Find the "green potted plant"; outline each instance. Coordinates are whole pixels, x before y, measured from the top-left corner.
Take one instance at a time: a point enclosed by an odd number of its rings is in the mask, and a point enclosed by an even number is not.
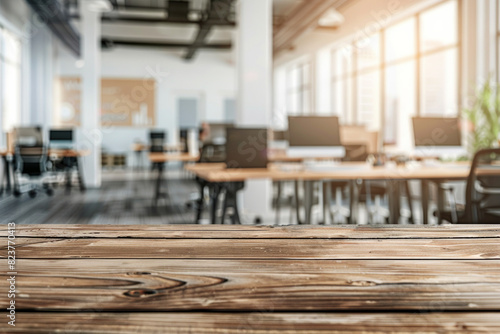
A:
[[[498,147],[499,143],[500,123],[500,87],[490,79],[481,86],[477,90],[470,108],[464,109],[464,115],[466,120],[468,120],[468,125],[467,129],[469,134],[468,143],[468,147],[469,155],[472,157],[476,151],[486,148]]]

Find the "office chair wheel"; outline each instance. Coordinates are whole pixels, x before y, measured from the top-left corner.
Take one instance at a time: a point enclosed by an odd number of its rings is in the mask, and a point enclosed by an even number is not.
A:
[[[14,197],[18,198],[19,197],[21,196],[21,192],[18,190],[14,190],[13,193]]]
[[[53,196],[54,192],[53,189],[49,188],[47,189],[46,190],[46,194],[49,196]]]
[[[38,193],[34,190],[30,190],[28,193],[29,197],[31,198],[35,198],[37,194]]]

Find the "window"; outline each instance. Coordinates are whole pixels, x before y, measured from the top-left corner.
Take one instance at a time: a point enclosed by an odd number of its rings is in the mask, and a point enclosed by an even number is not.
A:
[[[339,115],[344,123],[351,123],[365,125],[374,130],[383,130],[384,143],[397,145],[406,149],[411,143],[411,125],[410,118],[415,115],[432,116],[450,116],[458,114],[459,60],[459,45],[458,4],[457,0],[446,0],[391,25],[372,35],[353,41],[346,46],[332,51],[332,105],[334,113]]]
[[[310,64],[306,62],[291,66],[287,71],[287,93],[286,106],[288,114],[306,114],[311,112],[311,93]]]
[[[381,78],[380,65],[381,60],[380,37],[380,33],[375,35],[367,36],[344,48],[332,51],[332,104],[334,113],[340,117],[342,123],[353,124],[351,123],[366,125],[373,129],[379,127],[380,101],[380,82]]]
[[[432,116],[443,116],[456,115],[458,112],[458,70],[459,66],[458,59],[458,5],[457,1],[447,1],[420,14],[420,41],[419,45],[420,49],[420,83],[421,115]]]
[[[21,74],[21,41],[6,29],[0,28],[0,101],[1,99],[0,109],[2,124],[2,131],[10,131],[18,122],[21,112],[20,108]]]

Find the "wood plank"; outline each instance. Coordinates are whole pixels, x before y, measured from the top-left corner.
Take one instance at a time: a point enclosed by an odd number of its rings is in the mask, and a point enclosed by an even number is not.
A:
[[[150,239],[146,241],[134,239],[100,239],[96,238],[84,239],[69,239],[27,238],[17,237],[17,258],[184,258],[188,259],[199,258],[222,259],[269,259],[273,258],[286,259],[500,259],[500,244],[497,238],[485,239],[383,239],[375,241],[368,239],[327,239],[319,241],[312,239],[240,239],[236,242],[231,239]],[[6,245],[0,249],[1,258],[6,258]]]
[[[209,310],[256,311],[268,308],[285,311],[384,310],[500,310],[500,261],[455,261],[451,260],[431,261],[391,261],[387,260],[373,261],[352,260],[346,261],[283,261],[277,260],[257,261],[163,260],[18,260],[16,310],[69,310],[98,309],[102,311],[150,311]],[[0,276],[0,287],[8,291],[6,274]],[[0,295],[0,303],[8,303],[7,295]]]
[[[149,159],[150,161],[155,163],[174,162],[195,162],[199,160],[199,156],[195,155],[191,155],[187,153],[149,153]]]
[[[311,181],[328,180],[355,180],[359,179],[368,180],[412,180],[416,179],[439,180],[465,180],[470,172],[467,166],[460,166],[451,168],[445,164],[435,167],[421,166],[417,168],[401,167],[388,168],[382,167],[360,167],[359,164],[346,163],[341,165],[342,169],[319,171],[295,170],[284,170],[278,165],[271,164],[268,168],[226,169],[224,164],[195,164],[192,166],[186,166],[185,169],[210,182],[237,182],[252,179],[295,180],[307,180]]]
[[[167,239],[284,239],[416,239],[428,238],[435,239],[460,238],[500,238],[500,225],[452,225],[430,226],[417,226],[411,225],[392,227],[394,226],[282,226],[278,227],[256,226],[204,225],[104,225],[42,224],[44,225],[16,225],[16,237],[70,238],[144,238]],[[3,224],[0,228],[0,237],[7,237],[7,226]]]
[[[461,313],[392,313],[388,314],[372,313],[359,314],[355,313],[280,313],[269,310],[262,310],[258,312],[231,314],[233,313],[222,313],[211,314],[203,313],[104,313],[90,312],[68,313],[16,313],[16,326],[8,330],[12,333],[51,333],[55,332],[74,333],[165,333],[198,333],[202,334],[215,333],[253,334],[274,333],[303,333],[313,334],[336,333],[475,333],[500,333],[500,314],[492,312]]]

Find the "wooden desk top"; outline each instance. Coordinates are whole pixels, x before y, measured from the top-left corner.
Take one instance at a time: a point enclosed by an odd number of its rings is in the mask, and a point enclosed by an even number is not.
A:
[[[40,332],[145,333],[169,331],[183,333],[328,333],[339,331],[354,333],[429,333],[442,332],[465,333],[473,332],[496,333],[500,330],[500,227],[479,225],[475,226],[401,227],[281,227],[176,225],[172,226],[18,225],[16,229],[16,327],[5,327],[9,332],[35,333]],[[3,271],[0,287],[8,292],[7,270]],[[0,295],[0,303],[8,306],[9,300],[6,292]],[[0,229],[0,236],[6,240],[7,230],[5,224]],[[7,258],[5,242],[0,257]]]
[[[75,157],[86,156],[91,153],[90,152],[89,150],[77,150],[69,149],[71,150],[55,149],[49,149],[47,153],[48,153],[49,156],[68,157]],[[3,150],[5,151],[0,151],[0,156],[7,156],[15,154],[13,153],[15,152]]]
[[[135,152],[141,152],[147,150],[149,150],[150,146],[149,144],[143,144],[136,143],[132,144],[132,151]],[[175,145],[164,145],[165,152],[166,151],[181,151],[183,148],[182,144],[177,144]]]
[[[419,179],[438,180],[461,180],[466,179],[469,173],[469,169],[467,165],[447,165],[445,164],[434,167],[429,167],[423,166],[411,168],[401,167],[388,168],[384,167],[368,167],[363,163],[341,163],[338,169],[334,169],[319,171],[297,170],[284,170],[278,165],[272,164],[266,169],[226,169],[224,164],[198,164],[185,166],[185,169],[210,182],[227,182],[244,181],[250,179],[294,180],[353,180],[357,179],[374,180],[400,179],[403,180]]]
[[[181,162],[195,162],[199,160],[199,156],[197,155],[191,155],[188,153],[149,153],[149,158],[151,162],[155,163],[172,162],[176,161]]]

